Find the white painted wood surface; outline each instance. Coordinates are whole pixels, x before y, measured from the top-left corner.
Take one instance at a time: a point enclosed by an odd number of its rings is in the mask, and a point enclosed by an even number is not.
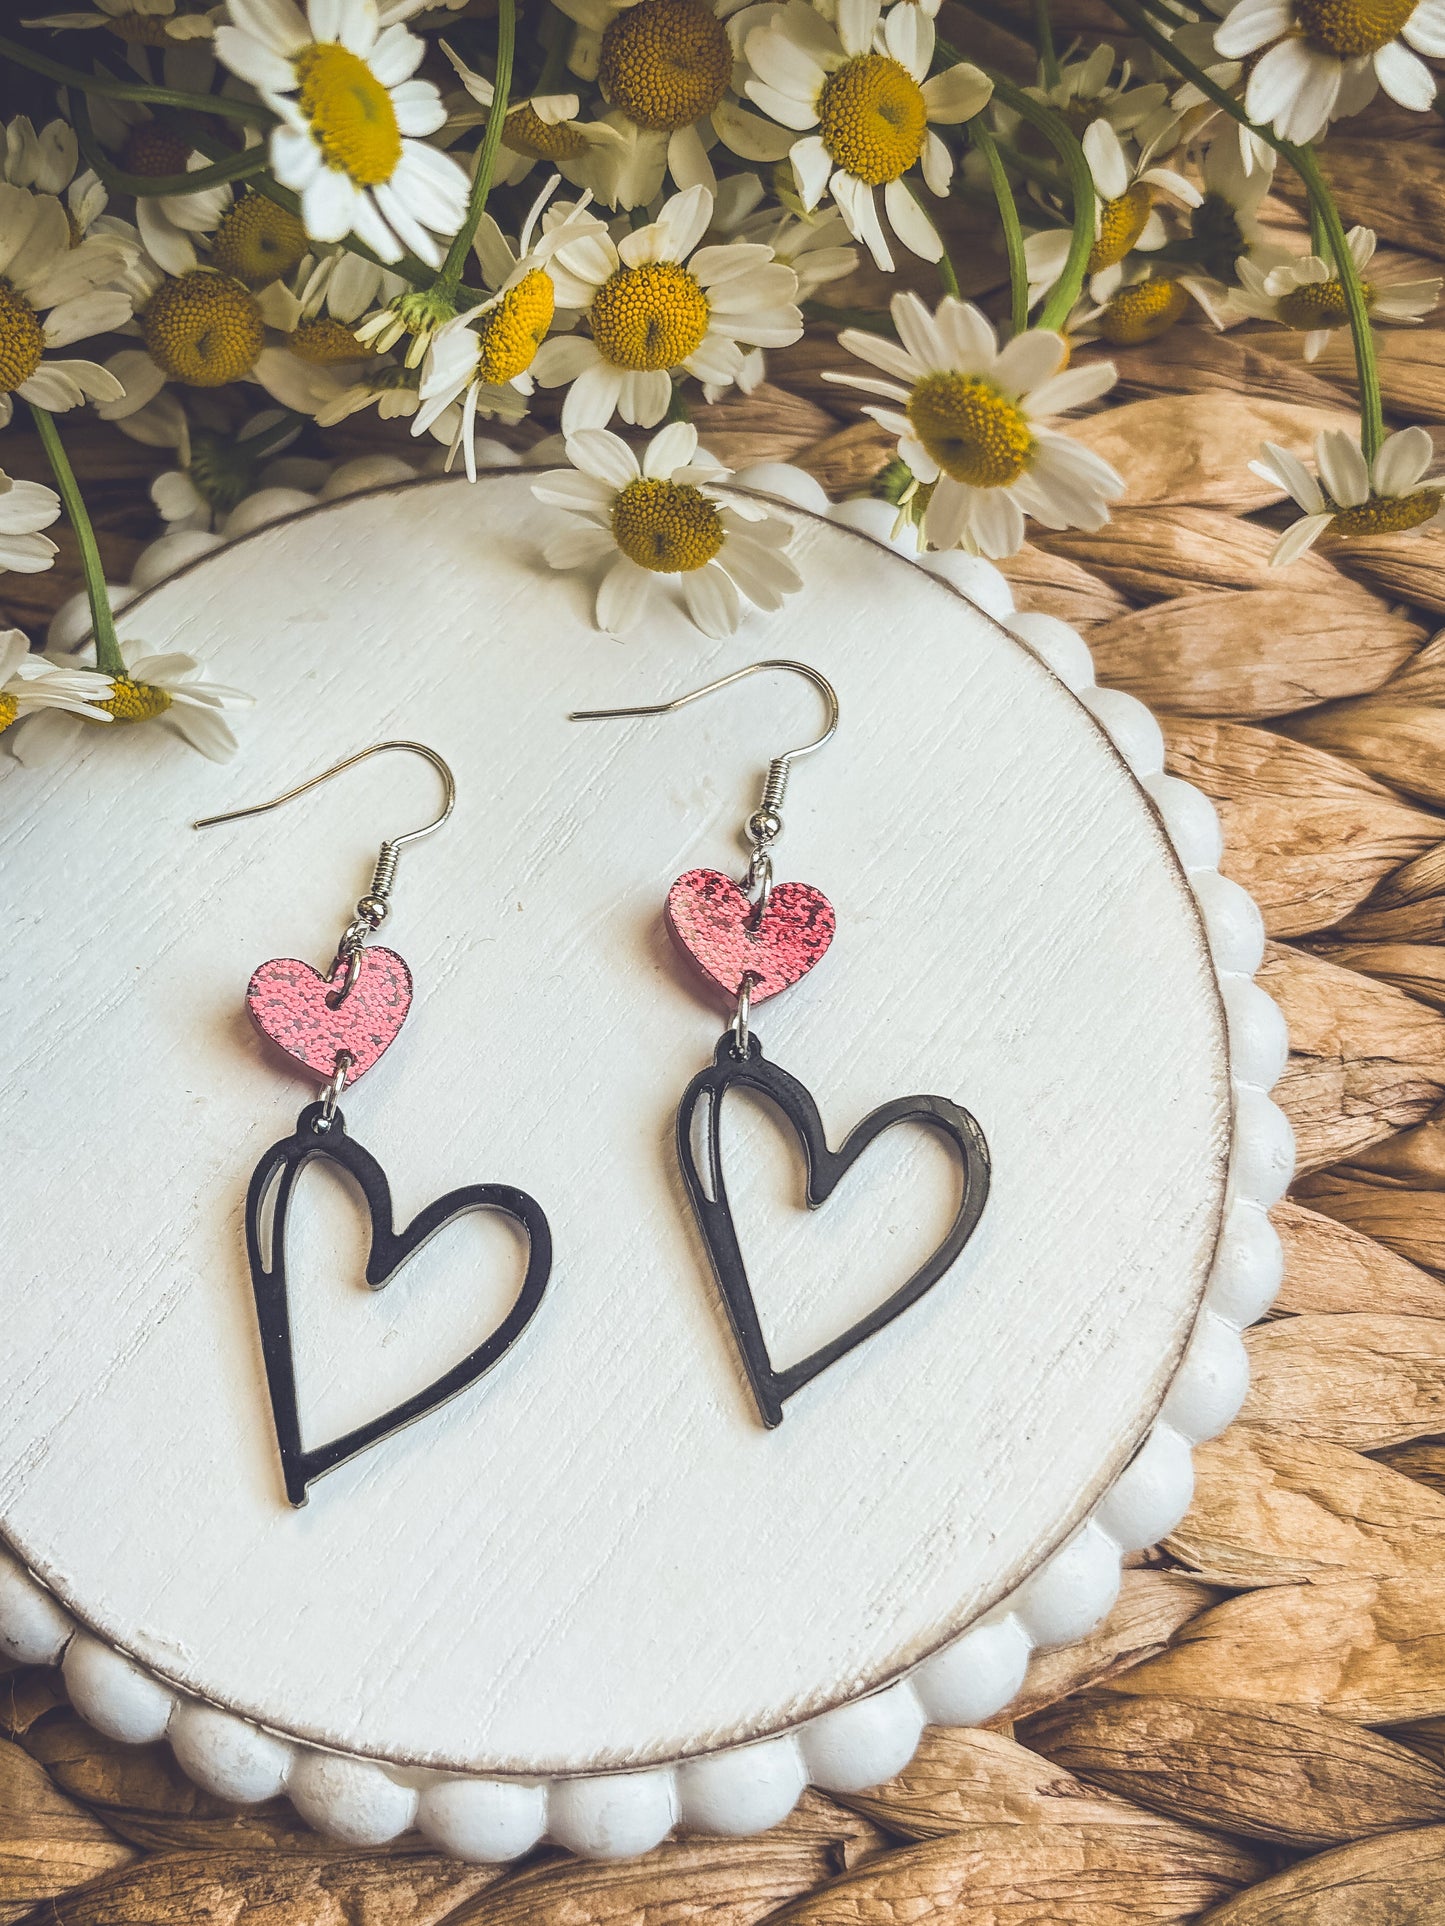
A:
[[[288,1733],[405,1764],[544,1776],[660,1762],[777,1730],[892,1678],[967,1626],[1072,1533],[1145,1437],[1191,1330],[1220,1224],[1230,1105],[1219,1003],[1194,904],[1153,811],[1088,713],[1020,646],[942,585],[853,533],[799,518],[807,597],[720,645],[669,619],[623,646],[592,631],[583,584],[543,570],[525,476],[364,497],[256,534],[142,597],[123,630],[190,651],[261,697],[236,765],[219,772],[154,730],[106,732],[62,770],[3,772],[11,937],[3,987],[9,1033],[23,1037],[0,1106],[12,1198],[0,1380],[0,1530],[80,1621],[172,1682]],[[398,1044],[344,1105],[352,1132],[385,1163],[403,1213],[455,1183],[494,1177],[532,1189],[551,1216],[558,1262],[529,1336],[465,1399],[318,1484],[303,1514],[281,1502],[240,1238],[249,1169],[308,1097],[252,1036],[240,1002],[250,969],[271,954],[326,960],[379,842],[431,808],[426,768],[381,758],[276,816],[193,835],[192,816],[259,798],[381,735],[414,735],[446,753],[459,778],[454,823],[403,858],[388,937],[414,967],[418,1002]],[[913,1312],[796,1398],[775,1435],[754,1421],[672,1163],[672,1111],[721,1024],[684,978],[661,929],[662,894],[683,867],[740,863],[736,831],[768,757],[814,729],[809,691],[769,677],[653,723],[567,725],[568,708],[658,698],[763,654],[799,654],[835,679],[844,715],[837,743],[796,770],[778,868],[829,892],[840,935],[816,974],[758,1015],[765,1048],[813,1089],[834,1137],[888,1096],[938,1089],[975,1110],[994,1150],[994,1189],[983,1227],[952,1274]],[[316,1172],[293,1263],[303,1405],[318,1436],[387,1405],[466,1348],[515,1286],[515,1259],[502,1233],[458,1226],[377,1299],[359,1289],[360,1235],[352,1203]],[[729,1177],[775,1353],[797,1357],[905,1276],[949,1205],[948,1174],[923,1143],[881,1143],[819,1216],[798,1210],[793,1162],[766,1119],[738,1119]],[[828,1770],[828,1721],[806,1742],[814,1777]]]

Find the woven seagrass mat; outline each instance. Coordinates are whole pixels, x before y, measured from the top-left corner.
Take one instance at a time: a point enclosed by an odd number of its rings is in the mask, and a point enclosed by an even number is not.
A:
[[[1218,335],[1190,326],[1118,354],[1120,387],[1079,433],[1129,477],[1129,500],[1100,535],[1047,536],[1006,566],[1020,603],[1075,622],[1093,645],[1101,681],[1139,694],[1164,720],[1172,768],[1217,800],[1227,833],[1226,866],[1263,904],[1272,940],[1263,980],[1286,1009],[1294,1051],[1278,1096],[1298,1132],[1301,1176],[1277,1216],[1289,1267],[1274,1315],[1249,1336],[1254,1384],[1240,1421],[1200,1453],[1194,1508],[1166,1544],[1129,1562],[1118,1607],[1084,1645],[1037,1659],[1012,1720],[988,1730],[931,1731],[904,1776],[847,1801],[810,1794],[790,1821],[757,1840],[679,1839],[630,1864],[583,1864],[546,1850],[509,1869],[455,1865],[408,1836],[382,1852],[325,1846],[283,1805],[231,1810],[188,1784],[162,1745],[132,1749],[105,1741],[69,1712],[54,1673],[19,1667],[0,1680],[0,1918],[48,1926],[619,1926],[890,1925],[1183,1922],[1320,1926],[1445,1921],[1445,945],[1445,639],[1430,640],[1445,603],[1445,536],[1387,537],[1319,550],[1282,575],[1265,568],[1278,511],[1245,464],[1265,437],[1304,453],[1321,426],[1351,421],[1346,337],[1306,369],[1295,337],[1262,327]],[[798,461],[840,494],[863,490],[889,457],[886,440],[821,379],[843,357],[812,330],[805,345],[771,356],[764,388],[706,414],[704,439],[724,461]],[[1380,280],[1445,259],[1445,126],[1383,110],[1354,120],[1324,151],[1346,214],[1380,230]],[[93,422],[67,428],[115,582],[158,530],[146,486],[164,459]],[[1385,400],[1396,421],[1445,422],[1445,320],[1382,336]],[[0,582],[0,617],[37,629],[78,580],[69,546],[52,574]],[[1004,278],[985,234],[954,239],[981,296]],[[17,431],[4,439],[10,472],[41,475],[38,453]],[[1028,52],[1000,26],[988,56],[1027,75]],[[332,448],[400,447],[396,430],[353,429]],[[876,307],[883,290],[861,274],[846,299]],[[1298,209],[1279,199],[1272,224],[1297,233]]]

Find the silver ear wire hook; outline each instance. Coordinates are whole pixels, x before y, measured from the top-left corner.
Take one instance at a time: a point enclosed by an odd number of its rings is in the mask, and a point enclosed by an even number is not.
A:
[[[825,730],[811,742],[783,752],[769,763],[759,805],[747,821],[746,831],[754,846],[745,885],[760,890],[755,906],[759,913],[765,908],[772,883],[772,867],[769,849],[784,827],[780,812],[793,762],[822,748],[835,734],[839,719],[839,701],[834,687],[821,672],[804,663],[789,659],[765,659],[745,666],[671,700],[648,705],[570,712],[568,720],[584,720],[650,716],[670,713],[756,673],[767,671],[789,672],[805,678],[823,697],[828,710]]]
[[[443,783],[443,808],[429,823],[382,842],[369,888],[356,905],[355,916],[343,934],[337,952],[337,961],[347,960],[346,981],[326,999],[336,1008],[353,989],[360,971],[362,949],[367,937],[375,932],[388,914],[400,848],[432,833],[448,819],[455,804],[455,780],[445,758],[424,744],[407,740],[388,740],[365,747],[272,799],[196,820],[191,826],[198,829],[265,813],[297,798],[371,756],[392,750],[417,754],[433,766]]]

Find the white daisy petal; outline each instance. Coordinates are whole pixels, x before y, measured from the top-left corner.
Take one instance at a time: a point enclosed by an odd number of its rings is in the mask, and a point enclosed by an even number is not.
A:
[[[1299,557],[1328,529],[1333,518],[1329,513],[1306,516],[1292,525],[1279,538],[1269,558],[1271,566],[1285,566]]]
[[[1015,396],[1026,394],[1048,382],[1065,362],[1067,352],[1063,337],[1051,331],[1030,329],[1015,337],[1000,351],[992,377],[1005,393]]]
[[[992,84],[980,70],[967,63],[958,63],[925,81],[922,90],[930,121],[945,124],[958,124],[972,119],[987,105],[992,93]]]
[[[1338,430],[1325,430],[1316,441],[1316,458],[1321,478],[1330,497],[1341,506],[1358,506],[1369,499],[1369,470],[1358,442],[1348,433]]]
[[[725,637],[735,632],[740,622],[742,610],[741,600],[734,582],[716,562],[710,561],[701,567],[684,574],[680,579],[684,601],[693,620],[704,633],[715,638]]]
[[[1401,106],[1421,112],[1428,111],[1434,102],[1436,93],[1435,76],[1418,55],[1396,41],[1390,41],[1373,55],[1374,70],[1384,91]]]
[[[645,453],[642,469],[643,475],[653,479],[669,479],[675,470],[691,462],[697,450],[697,429],[690,423],[676,422],[665,427],[654,437]]]
[[[1413,426],[1390,435],[1381,446],[1374,465],[1374,483],[1377,493],[1387,496],[1398,496],[1409,492],[1425,475],[1434,458],[1434,443],[1427,429]]]
[[[634,626],[643,612],[652,584],[649,574],[625,556],[618,556],[604,576],[598,589],[596,603],[596,621],[600,627],[612,633],[621,635]]]
[[[892,229],[904,246],[920,258],[929,261],[939,260],[943,253],[943,242],[933,223],[902,179],[889,181],[884,188],[884,206]]]
[[[641,471],[636,456],[621,437],[607,430],[591,429],[577,432],[567,438],[568,457],[584,474],[618,491],[640,477]]]

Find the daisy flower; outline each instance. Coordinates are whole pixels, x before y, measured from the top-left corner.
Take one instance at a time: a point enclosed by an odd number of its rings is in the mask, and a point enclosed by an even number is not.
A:
[[[603,229],[557,250],[548,267],[559,306],[585,312],[590,334],[552,337],[537,353],[533,372],[544,387],[571,383],[562,412],[563,433],[603,426],[617,412],[625,421],[649,428],[661,420],[670,404],[674,371],[696,375],[710,400],[738,378],[746,361],[742,344],[784,347],[802,334],[802,315],[795,303],[798,277],[759,242],[697,248],[712,218],[713,196],[698,186],[668,199],[655,222],[629,232],[616,244]]]
[[[1344,291],[1333,265],[1316,255],[1307,255],[1264,269],[1244,256],[1238,262],[1239,287],[1231,294],[1231,304],[1238,314],[1274,322],[1305,335],[1303,350],[1305,360],[1313,361],[1327,344],[1330,331],[1348,325]],[[1440,295],[1441,278],[1387,284],[1362,283],[1366,306],[1371,318],[1406,325],[1416,324],[1435,307]],[[1371,230],[1356,226],[1346,237],[1352,260],[1361,276],[1374,254],[1377,238]]]
[[[809,211],[830,191],[854,238],[867,247],[881,271],[894,268],[874,193],[883,188],[883,211],[896,238],[910,251],[928,261],[942,258],[942,240],[904,177],[918,164],[924,184],[937,196],[948,193],[954,159],[933,126],[966,122],[986,106],[992,85],[976,67],[962,62],[928,78],[936,38],[932,19],[915,4],[896,4],[881,18],[880,0],[839,0],[837,26],[828,25],[804,0],[789,0],[772,22],[750,30],[744,47],[752,71],[745,84],[748,96],[772,119],[800,135],[788,150],[802,206]]]
[[[305,18],[293,0],[229,0],[230,24],[217,28],[215,49],[223,62],[254,87],[283,123],[271,134],[270,157],[277,179],[300,194],[304,228],[315,241],[339,241],[352,232],[385,261],[396,261],[407,249],[435,268],[443,258],[435,236],[450,237],[462,223],[468,192],[467,176],[455,160],[421,138],[438,130],[447,118],[440,94],[431,82],[413,78],[426,44],[398,23],[381,29],[375,0],[309,0]]]
[[[1267,163],[1246,162],[1236,142],[1225,136],[1210,142],[1201,167],[1203,194],[1190,214],[1190,240],[1202,268],[1219,283],[1226,284],[1234,279],[1235,265],[1241,255],[1262,258],[1258,213],[1273,184],[1275,154],[1269,149]]]
[[[177,194],[137,196],[134,206],[140,240],[151,260],[167,274],[180,276],[203,260],[251,288],[259,287],[294,272],[312,246],[300,217],[266,196],[248,189],[237,198],[228,184]],[[155,121],[142,119],[130,126],[120,156],[120,166],[130,174],[152,179],[194,173],[211,164],[207,156]]]
[[[11,570],[21,573],[38,573],[50,567],[58,550],[56,544],[40,532],[51,525],[59,516],[61,505],[59,496],[50,487],[32,481],[15,479],[0,471],[0,572]]]
[[[1434,457],[1433,439],[1424,427],[1414,426],[1389,435],[1369,465],[1357,438],[1343,430],[1325,430],[1316,441],[1317,480],[1299,459],[1274,443],[1263,444],[1264,460],[1249,463],[1254,473],[1286,491],[1305,513],[1280,536],[1270,559],[1277,566],[1295,560],[1327,531],[1339,537],[1411,532],[1445,521],[1445,488],[1423,482]]]
[[[1137,134],[1145,141],[1155,135],[1157,118],[1174,119],[1168,110],[1168,87],[1160,81],[1131,85],[1133,70],[1127,58],[1120,63],[1118,80],[1113,79],[1117,55],[1112,45],[1100,42],[1083,58],[1061,62],[1058,80],[1051,87],[1033,86],[1026,90],[1038,100],[1056,109],[1078,134],[1096,119],[1103,119],[1119,134]]]
[[[1114,345],[1136,345],[1159,338],[1197,305],[1215,327],[1223,326],[1223,310],[1215,295],[1228,293],[1193,275],[1155,271],[1141,266],[1101,305],[1085,305],[1067,321],[1067,337],[1074,343],[1099,337]]]
[[[370,352],[341,321],[318,312],[307,313],[296,290],[277,280],[255,291],[234,276],[199,262],[193,250],[187,250],[188,267],[174,276],[164,275],[148,260],[139,268],[135,321],[144,349],[119,351],[107,365],[125,392],[104,405],[103,416],[122,425],[163,402],[166,383],[207,391],[245,380],[257,383],[282,405],[310,415],[348,384]]]
[[[718,182],[707,151],[712,142],[740,120],[751,122],[770,137],[770,151],[754,158],[778,159],[786,149],[775,144],[776,130],[740,110],[730,94],[735,90],[739,48],[726,23],[747,0],[558,0],[560,9],[578,25],[568,64],[579,77],[594,79],[612,111],[604,120],[633,137],[632,176],[639,205],[652,200],[668,173],[680,190],[699,184],[715,190]],[[587,179],[599,198],[614,204],[595,180]]]
[[[1360,111],[1380,87],[1401,106],[1426,112],[1435,100],[1436,78],[1419,56],[1445,56],[1445,0],[1267,0],[1238,0],[1215,31],[1214,46],[1219,55],[1252,63],[1245,91],[1245,114],[1258,124],[1272,124],[1279,137],[1299,143],[1314,140],[1333,118]]]
[[[585,189],[610,207],[618,204],[617,191],[625,159],[634,145],[620,127],[606,119],[589,123],[579,120],[580,102],[577,93],[556,93],[509,101],[493,178],[498,185],[517,185],[543,160],[572,184]],[[493,83],[485,76],[472,70],[444,40],[441,46],[465,88],[480,110],[476,115],[451,115],[449,129],[484,123],[494,98]],[[625,203],[633,206],[653,197],[661,183],[661,168],[650,190]]]
[[[515,253],[493,218],[483,215],[473,245],[490,298],[446,323],[431,339],[419,386],[420,408],[411,430],[414,437],[430,430],[459,403],[451,429],[448,468],[462,447],[469,479],[477,478],[473,439],[477,415],[519,420],[534,389],[532,365],[557,313],[556,288],[547,264],[561,249],[586,237],[606,236],[605,226],[587,211],[587,199],[559,210],[538,238],[532,239],[535,226],[558,180],[555,174],[527,215]]]
[[[1117,378],[1112,364],[1096,363],[1063,371],[1067,345],[1057,333],[1035,329],[1019,334],[1000,351],[993,328],[975,306],[946,297],[932,316],[916,293],[897,293],[890,307],[899,342],[850,329],[839,334],[839,345],[877,367],[887,377],[834,375],[834,381],[883,396],[885,403],[864,410],[899,439],[898,454],[927,495],[922,524],[927,543],[942,550],[960,546],[996,559],[1016,552],[1023,540],[1026,513],[1050,528],[1099,529],[1108,519],[1106,504],[1123,493],[1124,482],[1101,458],[1043,424],[1051,417],[1101,396]]]
[[[203,7],[191,12],[174,0],[96,0],[95,8],[83,11],[61,12],[22,22],[26,27],[49,29],[85,29],[104,28],[133,45],[161,46],[210,37],[215,29],[210,10]]]
[[[19,630],[0,631],[0,734],[17,721],[47,710],[109,723],[111,716],[94,705],[111,695],[113,684],[93,671],[58,665],[30,651],[27,637]],[[0,546],[7,539],[0,535]]]
[[[59,669],[93,689],[103,682],[105,694],[91,698],[110,720],[123,724],[162,719],[170,729],[211,761],[225,761],[236,751],[236,739],[222,712],[250,706],[253,699],[242,691],[198,679],[199,664],[189,655],[180,653],[150,654],[142,642],[120,644],[126,672],[111,682],[93,669],[79,669],[62,659],[42,658],[51,669]],[[76,742],[90,709],[72,704],[29,723],[14,752],[25,763],[50,762],[69,752]]]
[[[790,525],[759,498],[718,498],[714,488],[731,473],[699,447],[693,425],[673,422],[652,439],[640,462],[621,437],[602,429],[586,429],[568,437],[565,450],[574,467],[543,474],[532,487],[537,500],[566,511],[574,524],[549,539],[543,553],[552,568],[568,569],[606,563],[596,595],[597,625],[619,635],[646,617],[665,580],[677,583],[691,620],[708,636],[733,634],[750,605],[772,612],[803,585],[797,569],[784,552],[792,533]]]
[[[1155,251],[1167,244],[1169,233],[1155,204],[1161,193],[1190,208],[1197,206],[1202,198],[1198,190],[1176,170],[1152,164],[1152,149],[1147,147],[1131,162],[1111,124],[1102,119],[1091,122],[1080,140],[1093,177],[1097,196],[1094,245],[1088,263],[1090,297],[1105,303],[1124,281],[1123,263],[1133,251]],[[1054,228],[1030,236],[1025,245],[1031,305],[1056,283],[1062,273],[1072,239],[1070,228]]]
[[[240,423],[233,432],[216,424],[189,429],[178,447],[178,466],[155,475],[150,485],[150,496],[169,533],[195,529],[209,531],[246,497],[264,488],[287,485],[293,465],[284,454],[300,433],[302,425],[286,410],[268,409]]]
[[[86,236],[73,246],[65,206],[56,198],[0,182],[0,427],[11,421],[15,396],[54,412],[65,411],[88,399],[103,401],[118,397],[121,387],[106,369],[89,360],[52,357],[49,351],[125,323],[133,310],[130,296],[115,287],[130,263],[122,245],[108,237]]]

